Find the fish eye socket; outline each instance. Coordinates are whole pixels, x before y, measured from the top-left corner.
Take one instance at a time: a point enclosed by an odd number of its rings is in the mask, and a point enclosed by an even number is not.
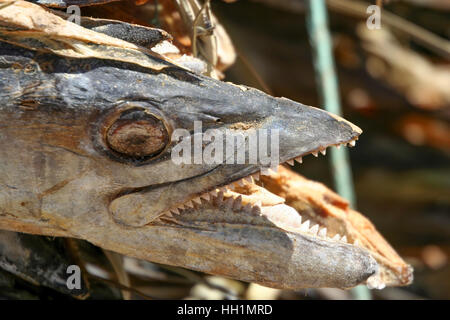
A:
[[[162,152],[169,143],[169,134],[163,121],[154,115],[144,109],[137,108],[135,109],[129,109],[121,113],[108,128],[106,132],[106,142],[109,148],[123,156],[134,158],[146,158],[156,156]]]

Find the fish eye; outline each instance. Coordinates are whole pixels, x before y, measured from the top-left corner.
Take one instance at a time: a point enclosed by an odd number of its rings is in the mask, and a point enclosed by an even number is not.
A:
[[[145,109],[139,108],[133,108],[124,111],[115,119],[107,129],[105,133],[105,138],[108,148],[122,156],[136,159],[149,158],[155,157],[163,151],[169,143],[170,139],[169,134],[164,122],[156,115]]]

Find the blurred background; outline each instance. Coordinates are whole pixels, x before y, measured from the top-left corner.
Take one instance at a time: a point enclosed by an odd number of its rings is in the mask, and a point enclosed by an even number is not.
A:
[[[446,1],[391,1],[382,3],[385,9],[395,21],[387,20],[381,11],[381,32],[374,32],[366,27],[367,13],[357,9],[374,3],[355,1],[328,1],[329,26],[332,37],[337,74],[344,117],[362,128],[363,132],[355,148],[349,150],[358,210],[368,217],[391,244],[415,269],[413,284],[406,288],[393,288],[372,292],[374,297],[386,299],[416,297],[444,299],[450,298],[450,192],[450,2]],[[314,68],[311,46],[308,40],[304,1],[238,1],[230,5],[217,2],[216,13],[228,31],[238,52],[237,63],[226,72],[227,80],[261,88],[276,96],[283,96],[310,105],[321,106]],[[306,157],[302,165],[297,165],[295,169],[304,176],[333,188],[329,157],[310,158]],[[421,38],[424,29],[441,38],[443,51],[424,43]],[[308,290],[307,298],[319,293]],[[407,25],[404,21],[413,23],[418,30]],[[352,6],[355,2],[363,6]]]
[[[446,0],[408,0],[368,2],[345,0],[326,1],[343,116],[364,130],[356,146],[349,151],[357,209],[371,220],[380,232],[406,261],[414,267],[414,283],[407,287],[370,291],[370,299],[450,299],[450,100],[450,2]],[[210,6],[233,43],[236,54],[234,65],[220,71],[223,80],[255,87],[275,96],[283,96],[308,105],[322,107],[306,20],[306,0],[213,1]],[[362,298],[353,291],[333,289],[278,290],[125,257],[121,271],[114,267],[114,257],[85,242],[77,241],[77,247],[90,272],[91,299],[100,298],[120,299],[124,296],[139,299],[157,298],[218,299],[349,299]],[[82,9],[82,15],[105,16],[160,27],[168,26],[154,11],[171,1],[142,0]],[[35,286],[0,271],[0,286],[9,286],[8,290],[0,290],[2,296],[12,298],[66,299],[71,297],[43,286]],[[295,170],[308,178],[321,182],[334,190],[329,156],[320,158],[306,157],[302,165],[296,164]],[[375,32],[366,27],[368,5],[381,5],[381,28]],[[178,48],[190,45],[173,27],[171,31]],[[68,245],[67,240],[41,237],[43,242],[56,242],[63,248]],[[122,271],[130,278],[127,286],[119,279]],[[105,278],[114,273],[118,274],[117,280]]]

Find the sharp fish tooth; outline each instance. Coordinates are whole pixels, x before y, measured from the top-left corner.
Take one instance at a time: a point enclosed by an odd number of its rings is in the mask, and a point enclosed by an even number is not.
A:
[[[250,183],[253,183],[253,180],[251,176],[248,176],[244,178],[244,180]]]
[[[326,149],[322,149],[321,151],[320,149],[321,154],[325,156],[326,154]]]
[[[224,202],[225,206],[231,209],[233,207],[234,199],[231,197],[227,199]]]
[[[184,204],[181,204],[176,207],[179,209],[184,210],[185,208]]]
[[[325,238],[326,238],[327,232],[327,228],[323,228],[318,232],[318,236]]]
[[[194,206],[191,200],[188,201],[184,204],[188,207],[194,208]]]
[[[296,160],[294,161],[300,162],[298,163],[302,163],[302,157],[298,157],[294,159]]]
[[[179,210],[177,209],[179,208],[174,208],[170,209],[171,212],[175,214],[180,214]]]
[[[169,217],[173,217],[172,213],[169,211],[167,211],[163,213],[162,216]]]
[[[294,166],[294,161],[295,160],[291,159],[286,161],[290,166]]]
[[[214,197],[217,197],[218,193],[217,190],[212,190],[211,192],[210,190],[210,195]]]
[[[309,230],[310,222],[309,220],[305,221],[300,227],[300,231],[305,232],[307,232]]]
[[[347,237],[344,235],[341,239],[340,241],[346,243],[347,243]]]
[[[317,224],[315,225],[308,231],[314,235],[318,235],[317,234],[319,227],[319,225]]]
[[[242,196],[238,196],[235,200],[233,204],[233,210],[240,210],[242,206]]]
[[[353,140],[348,143],[350,145],[348,146],[354,147],[356,144],[356,140]]]
[[[340,240],[340,236],[341,235],[337,234],[331,239],[334,241],[339,241]]]
[[[316,157],[318,157],[318,151],[313,151],[312,154]]]
[[[260,178],[260,173],[258,172],[256,173],[255,173],[252,175],[255,180],[259,180]]]
[[[261,202],[258,206],[258,203],[254,205],[251,210],[253,214],[258,215],[261,213]]]
[[[208,201],[210,201],[210,197],[211,198],[209,193],[205,193],[200,196],[200,197]]]

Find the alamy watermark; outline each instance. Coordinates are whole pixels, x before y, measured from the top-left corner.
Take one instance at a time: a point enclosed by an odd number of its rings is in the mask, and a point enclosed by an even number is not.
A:
[[[81,270],[79,266],[77,265],[71,265],[67,267],[66,273],[69,275],[66,281],[66,285],[69,290],[73,290],[75,289],[80,290],[81,288]]]
[[[366,25],[369,30],[381,29],[381,10],[380,6],[376,5],[371,5],[367,7],[366,12],[369,16],[366,21]],[[72,22],[78,25],[81,25],[81,10],[79,6],[75,5],[71,5],[67,7],[66,12],[69,16],[67,17],[67,21]]]
[[[194,132],[192,135],[187,129],[176,129],[172,134],[172,141],[179,141],[172,149],[171,158],[174,163],[179,165],[184,164],[257,164],[266,168],[276,168],[279,163],[279,129],[251,129],[247,130],[215,129],[209,129],[203,132],[201,121],[194,121]]]
[[[66,13],[70,15],[67,17],[67,21],[70,22],[74,23],[78,25],[81,25],[81,10],[79,6],[75,5],[71,5],[67,7],[66,12]]]
[[[371,5],[367,7],[366,13],[370,15],[367,19],[366,21],[366,25],[369,30],[381,29],[381,10],[380,6],[376,5]]]

